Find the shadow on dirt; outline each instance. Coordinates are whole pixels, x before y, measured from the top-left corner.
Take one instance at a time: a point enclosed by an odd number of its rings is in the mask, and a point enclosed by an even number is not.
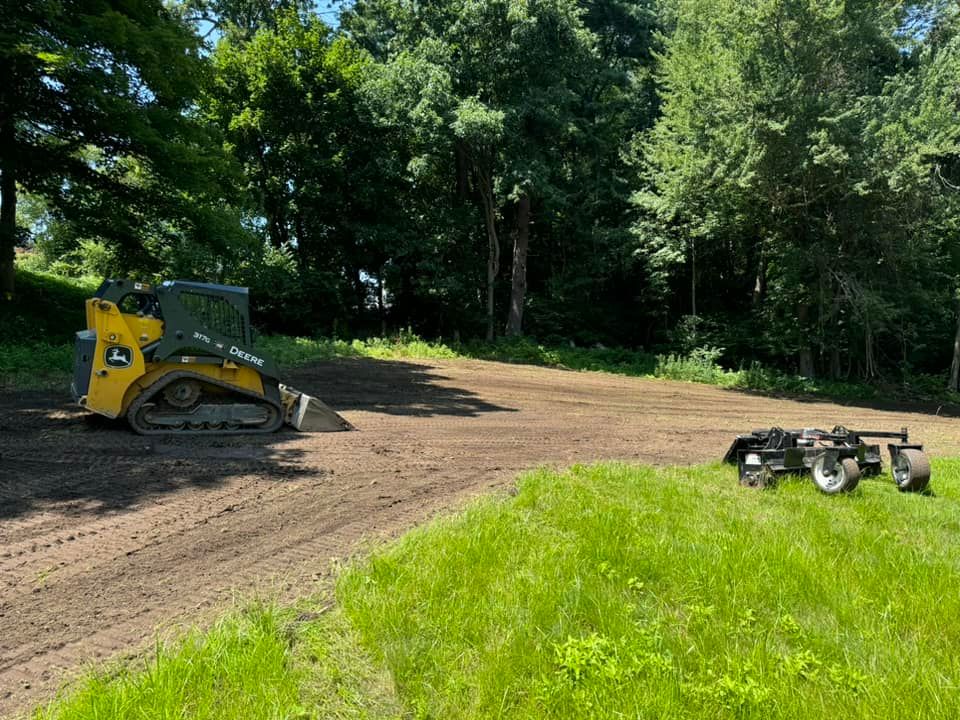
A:
[[[56,502],[58,512],[70,515],[108,514],[143,503],[162,502],[162,496],[192,487],[214,487],[237,475],[246,475],[281,481],[309,474],[316,476],[316,469],[304,468],[299,462],[303,451],[282,447],[296,437],[291,430],[264,436],[207,437],[144,437],[133,433],[125,423],[83,414],[64,404],[61,397],[26,392],[17,398],[18,408],[0,401],[0,522]],[[31,402],[46,408],[46,413],[22,406]]]
[[[132,432],[126,423],[91,415],[71,405],[65,393],[17,392],[0,394],[0,522],[57,503],[57,511],[78,516],[115,512],[148,502],[163,502],[162,496],[192,487],[215,487],[234,477],[247,475],[280,482],[307,476],[319,479],[322,472],[304,462],[304,452],[293,444],[301,436],[289,428],[270,435],[143,437]],[[484,413],[514,411],[485,401],[472,392],[435,383],[445,378],[429,372],[429,365],[366,359],[347,359],[323,363],[288,373],[284,378],[300,389],[318,397],[338,411],[362,410],[409,416],[477,416]]]
[[[500,406],[487,401],[473,392],[443,385],[447,378],[436,372],[435,366],[393,360],[385,361],[366,358],[352,358],[318,363],[283,373],[298,390],[317,396],[336,411],[360,410],[395,415],[424,417],[439,416],[473,417],[492,412],[516,412],[516,408]]]

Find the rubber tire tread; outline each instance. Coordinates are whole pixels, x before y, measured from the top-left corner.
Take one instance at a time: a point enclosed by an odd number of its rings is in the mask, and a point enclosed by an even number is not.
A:
[[[846,482],[840,492],[851,492],[856,489],[861,478],[861,471],[859,465],[855,459],[851,458],[845,458],[840,461],[843,466]]]
[[[929,483],[931,471],[929,460],[923,451],[911,448],[900,451],[900,455],[904,456],[907,460],[910,472],[909,480],[902,485],[898,484],[898,489],[902,492],[923,492],[927,487]]]
[[[814,484],[821,493],[832,495],[849,492],[853,491],[858,485],[860,480],[861,474],[857,461],[852,458],[844,458],[840,460],[844,475],[844,483],[829,491],[824,489],[814,480]],[[811,469],[811,477],[815,479],[815,466],[822,460],[823,455],[815,460],[814,465]]]

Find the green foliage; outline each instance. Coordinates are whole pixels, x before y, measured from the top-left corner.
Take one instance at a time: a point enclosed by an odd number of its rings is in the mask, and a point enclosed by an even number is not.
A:
[[[392,338],[372,338],[365,340],[352,340],[295,338],[282,336],[268,336],[260,338],[257,345],[271,355],[282,365],[290,367],[343,357],[368,357],[380,359],[396,359],[417,358],[422,359],[459,357],[458,353],[442,343],[429,343],[412,334],[402,334]]]
[[[729,467],[654,469],[606,465],[530,473],[520,480],[517,498],[487,498],[456,517],[438,520],[350,567],[338,585],[338,596],[364,644],[391,671],[405,706],[429,717],[723,717],[804,718],[812,712],[868,718],[902,713],[947,719],[960,710],[951,691],[958,669],[952,655],[960,624],[950,621],[960,601],[947,589],[958,580],[956,550],[949,538],[960,495],[960,463],[935,461],[936,499],[902,495],[888,478],[865,483],[852,497],[834,498],[819,495],[807,481],[786,482],[774,492],[744,491]],[[923,609],[929,596],[941,598],[954,608],[933,615]]]
[[[874,379],[887,366],[929,362],[931,334],[946,349],[955,270],[940,240],[948,236],[939,217],[955,205],[930,183],[929,158],[922,161],[908,145],[926,141],[925,134],[953,137],[958,127],[956,112],[922,113],[908,96],[934,80],[932,69],[915,77],[896,43],[901,7],[867,0],[851,3],[796,3],[775,0],[753,3],[680,0],[669,4],[675,24],[658,67],[664,105],[656,127],[636,141],[636,160],[645,168],[646,184],[635,197],[642,214],[636,228],[640,252],[665,294],[693,286],[706,306],[723,297],[726,312],[752,318],[750,354],[738,354],[737,360],[796,358],[798,374],[851,375]],[[889,138],[912,137],[895,148]],[[914,169],[908,184],[905,166]],[[940,140],[945,156],[953,152]]]
[[[29,270],[22,262],[18,267],[18,302],[0,304],[0,389],[19,389],[57,387],[63,389],[69,384],[68,376],[73,360],[73,335],[85,326],[85,300],[93,295],[100,282],[99,278],[85,277],[70,279]]]
[[[657,357],[657,363],[654,374],[659,377],[675,380],[680,380],[720,385],[729,384],[728,379],[729,375],[716,363],[723,351],[721,348],[704,347],[695,349],[688,355],[684,356],[673,354]]]
[[[72,342],[75,332],[85,326],[85,300],[92,296],[100,283],[100,278],[87,276],[73,279],[29,270],[21,266],[18,275],[19,281],[18,300],[16,304],[0,303],[0,341],[5,344],[24,345],[36,343],[55,345]],[[6,368],[10,369],[18,363],[0,358],[0,363],[7,362]]]
[[[0,389],[9,390],[17,390],[54,387],[64,390],[68,383],[68,374],[73,362],[73,346],[68,344],[52,345],[41,341],[16,344],[0,341]]]
[[[4,17],[11,19],[0,31],[0,53],[7,76],[0,100],[0,175],[3,181],[0,239],[0,277],[5,283],[14,261],[13,245],[27,237],[27,226],[18,230],[14,210],[19,191],[30,192],[45,203],[46,217],[32,228],[55,235],[52,241],[61,251],[77,249],[88,257],[97,251],[88,242],[111,244],[91,263],[99,269],[156,271],[163,252],[188,240],[221,250],[240,233],[239,226],[213,220],[236,216],[221,204],[231,196],[232,166],[205,126],[198,123],[191,109],[206,72],[200,39],[174,9],[157,0],[61,3],[48,0],[30,0],[18,3],[4,2]]]
[[[602,2],[583,4],[566,0],[539,0],[527,3],[429,2],[415,7],[384,0],[362,0],[353,4],[341,20],[349,33],[378,59],[364,92],[379,121],[403,140],[407,179],[397,187],[407,205],[417,208],[416,223],[427,231],[410,245],[429,249],[432,237],[445,236],[442,252],[447,275],[454,267],[462,281],[457,287],[441,284],[447,305],[439,311],[420,305],[422,319],[408,312],[410,298],[397,297],[398,324],[411,324],[424,334],[478,334],[482,309],[475,292],[486,280],[486,264],[495,278],[508,267],[505,243],[522,230],[518,201],[529,198],[534,220],[529,226],[532,260],[526,263],[528,326],[536,335],[559,334],[590,342],[620,336],[633,317],[618,300],[633,293],[640,278],[630,258],[624,224],[628,195],[625,161],[619,149],[624,137],[650,121],[649,42],[656,22],[651,3]],[[603,301],[607,319],[598,325],[592,306]],[[396,268],[401,289],[411,268],[406,262]],[[508,283],[494,279],[494,293],[502,297]],[[433,193],[429,203],[422,204],[424,191]],[[609,284],[603,291],[588,278]],[[616,298],[602,292],[615,288]]]

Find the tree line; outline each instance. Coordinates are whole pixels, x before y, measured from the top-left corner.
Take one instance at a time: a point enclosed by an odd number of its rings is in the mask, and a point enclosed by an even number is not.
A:
[[[15,266],[61,273],[200,279],[251,286],[261,327],[269,331],[313,334],[378,332],[403,327],[444,338],[530,334],[544,341],[676,349],[721,348],[728,364],[760,362],[808,376],[872,379],[912,373],[940,374],[955,389],[960,369],[960,26],[956,3],[876,0],[356,0],[321,9],[300,0],[1,0],[7,22],[0,29],[0,61],[8,78],[0,86],[0,295],[15,304]]]

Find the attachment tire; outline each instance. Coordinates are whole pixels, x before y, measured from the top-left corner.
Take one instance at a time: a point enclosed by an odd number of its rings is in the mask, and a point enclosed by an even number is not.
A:
[[[895,483],[901,492],[922,492],[928,487],[930,476],[930,466],[929,461],[925,454],[920,450],[910,448],[899,451],[891,464],[891,473]]]
[[[861,474],[859,466],[856,460],[852,458],[839,459],[832,468],[825,467],[827,455],[822,453],[815,460],[811,469],[812,479],[817,488],[822,492],[830,495],[853,491],[858,485]]]

